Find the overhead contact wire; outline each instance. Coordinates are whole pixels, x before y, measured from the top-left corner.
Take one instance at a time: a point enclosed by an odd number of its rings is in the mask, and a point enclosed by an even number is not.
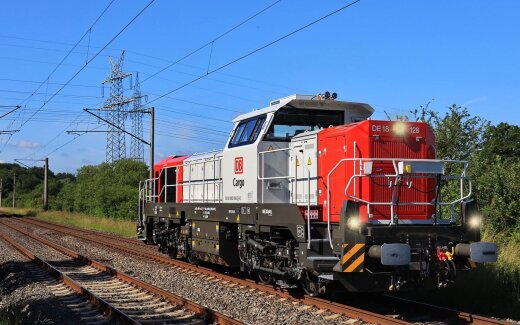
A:
[[[190,85],[204,78],[209,75],[221,70],[242,60],[279,42],[291,36],[316,24],[346,9],[361,1],[362,0],[355,0],[342,7],[307,24],[297,29],[274,40],[260,47],[222,65],[217,68],[207,72],[207,73],[196,78],[156,98],[149,102],[148,104],[152,103],[164,97],[169,95]]]
[[[196,49],[190,52],[179,59],[166,66],[155,73],[144,79],[141,84],[154,77],[184,60],[189,57],[205,48],[210,45],[214,44],[214,42],[222,38],[235,30],[258,16],[271,8],[283,0],[277,0],[271,4],[261,10],[238,24],[226,31],[221,34],[210,41],[202,45]]]

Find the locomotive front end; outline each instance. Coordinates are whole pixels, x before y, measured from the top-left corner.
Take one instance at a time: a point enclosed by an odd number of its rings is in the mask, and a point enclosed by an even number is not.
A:
[[[318,152],[323,169],[321,195],[325,219],[332,234],[330,243],[334,252],[340,259],[334,267],[334,278],[339,280],[349,291],[362,291],[399,290],[403,288],[432,284],[440,288],[446,287],[454,283],[457,273],[477,267],[475,263],[495,262],[497,257],[496,243],[480,242],[480,223],[482,219],[475,201],[471,199],[471,181],[467,174],[467,161],[436,160],[434,135],[426,123],[418,122],[369,121],[324,131],[319,135],[321,147]],[[333,147],[347,148],[341,152],[329,150]]]

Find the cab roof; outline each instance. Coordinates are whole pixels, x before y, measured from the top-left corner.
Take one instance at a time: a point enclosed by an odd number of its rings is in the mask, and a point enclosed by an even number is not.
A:
[[[307,108],[314,109],[329,109],[338,110],[342,109],[347,110],[354,111],[367,117],[368,118],[373,114],[374,110],[371,106],[365,103],[352,102],[332,100],[333,99],[324,99],[318,95],[310,95],[294,94],[292,95],[271,101],[268,107],[256,110],[240,115],[233,120],[233,122],[237,122],[257,116],[274,112],[288,105],[303,109]]]

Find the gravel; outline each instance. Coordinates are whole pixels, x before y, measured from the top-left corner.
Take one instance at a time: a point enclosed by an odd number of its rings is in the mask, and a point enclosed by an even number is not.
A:
[[[213,280],[209,281],[197,275],[152,261],[137,258],[121,253],[100,247],[77,238],[48,230],[30,228],[37,234],[105,264],[195,302],[200,303],[209,308],[217,310],[245,323],[252,324],[353,324],[361,323],[343,316],[335,317],[329,311],[324,312],[289,300],[281,299],[277,296],[267,294],[236,285]]]
[[[70,310],[56,297],[52,293],[46,284],[50,284],[54,281],[36,266],[17,251],[7,244],[0,240],[0,323],[12,324],[16,323],[31,324],[79,324],[80,320],[79,316]]]

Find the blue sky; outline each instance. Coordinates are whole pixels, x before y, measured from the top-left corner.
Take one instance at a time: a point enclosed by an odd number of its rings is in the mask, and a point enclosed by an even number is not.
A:
[[[239,113],[266,106],[270,100],[294,93],[318,93],[327,90],[338,92],[340,100],[367,102],[377,109],[374,118],[385,119],[384,110],[392,115],[405,113],[432,100],[430,107],[443,113],[453,103],[469,107],[470,112],[494,123],[505,122],[520,125],[520,59],[519,21],[520,1],[388,1],[363,0],[353,6],[281,42],[153,103],[156,108],[157,130],[156,160],[171,154],[191,153],[222,147],[230,130],[230,120]],[[99,163],[105,160],[105,134],[85,134],[75,139],[64,130],[106,129],[81,109],[93,107],[105,101],[99,83],[109,75],[108,56],[118,56],[122,49],[126,49],[124,70],[144,79],[276,1],[178,1],[156,0],[144,13],[37,114],[12,137],[0,136],[0,161],[11,162],[16,158],[41,158],[49,155],[52,170],[73,172],[82,165]],[[89,45],[88,36],[33,97],[24,102],[48,75],[109,3],[105,1],[12,1],[4,3],[0,15],[0,105],[16,105],[23,102],[24,109],[0,120],[0,130],[10,130],[30,116],[104,45],[149,1],[116,1],[91,31]],[[214,43],[212,50],[208,47],[140,85],[151,100],[207,72],[222,65],[348,3],[344,1],[300,1],[282,0],[265,12]],[[7,111],[0,108],[0,115]]]

